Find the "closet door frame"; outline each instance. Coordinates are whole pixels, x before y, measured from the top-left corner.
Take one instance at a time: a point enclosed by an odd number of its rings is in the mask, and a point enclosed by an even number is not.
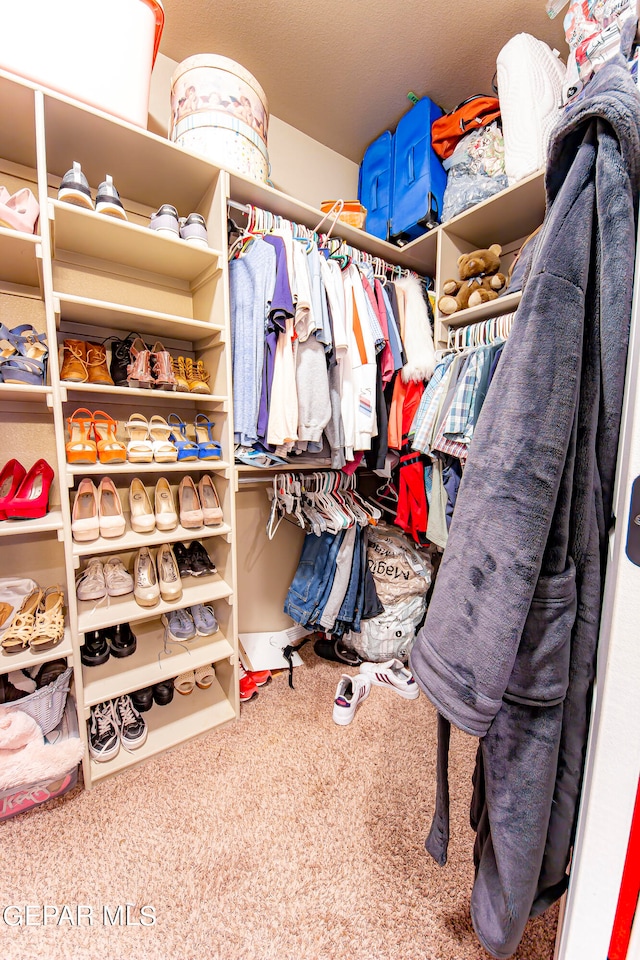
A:
[[[630,561],[625,551],[631,512],[631,488],[640,471],[640,234],[637,240],[631,331],[614,500],[616,524],[609,541],[608,562],[598,653],[597,672],[581,802],[568,892],[556,950],[557,960],[603,960],[607,957],[623,872],[640,772],[640,568]],[[628,960],[640,960],[640,915],[637,916]]]

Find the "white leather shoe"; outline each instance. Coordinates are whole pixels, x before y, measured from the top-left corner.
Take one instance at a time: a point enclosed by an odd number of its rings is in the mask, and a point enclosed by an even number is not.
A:
[[[108,477],[101,480],[98,490],[98,507],[100,535],[105,538],[114,538],[122,536],[125,531],[125,521],[120,498],[117,490],[112,480]]]
[[[134,563],[134,595],[137,602],[143,606],[154,606],[158,604],[160,599],[160,592],[154,559],[148,547],[143,547],[138,551]]]
[[[132,531],[143,534],[152,532],[155,528],[156,519],[147,493],[142,481],[138,478],[134,478],[131,483],[129,491],[129,498],[130,520]]]
[[[85,477],[80,483],[75,498],[72,511],[72,521],[71,526],[73,539],[77,542],[86,542],[96,540],[100,535],[98,496],[98,491],[91,479]]]
[[[220,525],[223,521],[223,514],[218,495],[211,476],[208,473],[199,480],[198,487],[198,491],[204,517],[204,524],[208,526],[215,526]]]
[[[204,517],[197,490],[193,479],[189,476],[184,476],[179,485],[178,494],[181,526],[188,529],[201,528],[204,524]]]
[[[167,602],[172,602],[180,600],[182,596],[182,587],[181,580],[176,559],[170,544],[162,544],[157,551],[156,560],[160,592],[163,600]]]
[[[163,477],[158,480],[155,490],[155,523],[158,530],[163,531],[169,531],[175,529],[178,524],[178,516],[175,509],[175,505],[173,495],[168,480]]]

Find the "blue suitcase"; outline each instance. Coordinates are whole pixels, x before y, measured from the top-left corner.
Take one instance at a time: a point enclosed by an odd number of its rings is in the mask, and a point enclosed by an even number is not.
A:
[[[359,174],[358,197],[359,201],[367,210],[365,229],[370,234],[384,240],[388,238],[391,209],[391,185],[393,158],[393,138],[390,131],[386,131],[367,147],[360,166]]]
[[[392,205],[389,240],[401,246],[432,229],[440,221],[447,175],[431,144],[431,124],[442,115],[442,111],[428,96],[418,101],[410,111],[402,117],[397,126],[395,134],[392,193]]]

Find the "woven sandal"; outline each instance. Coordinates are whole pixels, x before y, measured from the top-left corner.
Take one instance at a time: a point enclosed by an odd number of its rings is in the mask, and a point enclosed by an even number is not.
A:
[[[28,647],[34,634],[34,627],[36,616],[43,594],[40,588],[35,588],[24,599],[20,608],[2,637],[1,644],[6,653],[17,653]]]
[[[209,664],[197,668],[195,671],[195,684],[201,689],[207,689],[211,687],[216,675],[213,665]]]
[[[41,599],[35,619],[35,623],[29,645],[32,650],[37,651],[48,649],[57,646],[64,637],[64,594],[59,586],[51,586],[46,590]]]
[[[188,695],[193,692],[195,685],[195,675],[193,670],[190,670],[183,673],[176,677],[174,681],[174,687],[177,692],[183,695]]]

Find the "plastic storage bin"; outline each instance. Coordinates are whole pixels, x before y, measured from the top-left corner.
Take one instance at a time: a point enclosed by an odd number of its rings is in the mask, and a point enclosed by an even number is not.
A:
[[[161,0],[85,0],[80,4],[75,0],[23,0],[19,3],[3,3],[0,37],[0,68],[86,103],[91,106],[142,127],[147,128],[150,81],[164,23],[164,12]]]
[[[217,165],[258,181],[266,181],[269,174],[267,141],[269,112],[266,95],[257,81],[244,67],[229,58],[210,54],[190,56],[176,68],[171,81],[171,116],[169,138],[185,148],[202,155]]]

